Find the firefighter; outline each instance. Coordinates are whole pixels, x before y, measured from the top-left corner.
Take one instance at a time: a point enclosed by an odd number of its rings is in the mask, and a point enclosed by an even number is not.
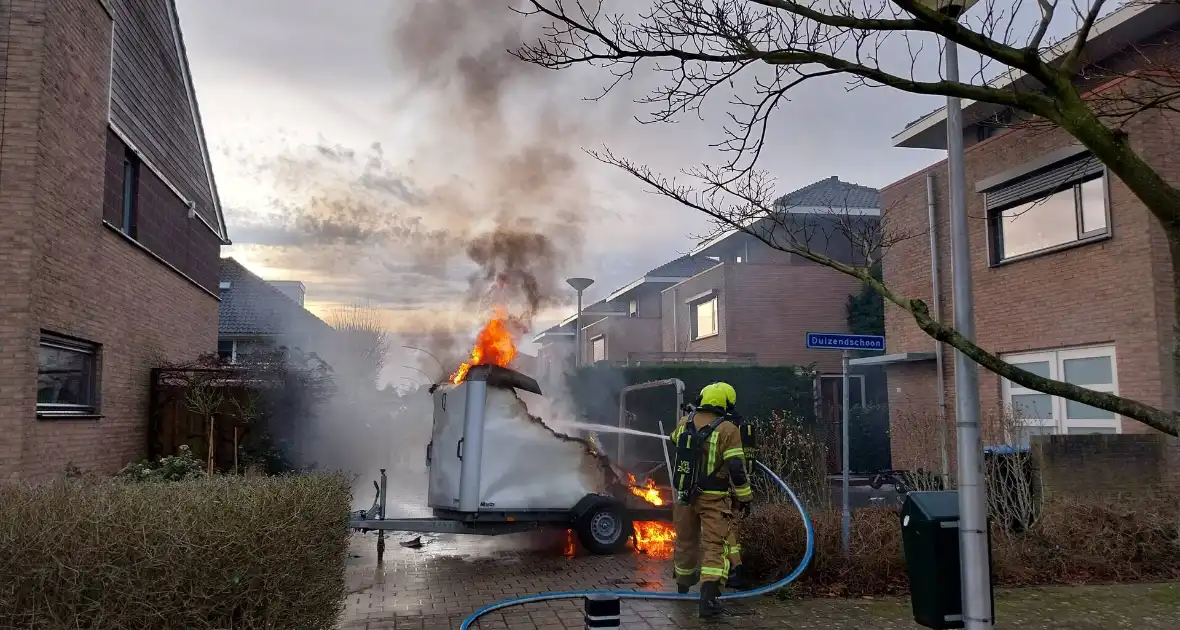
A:
[[[712,617],[726,613],[718,600],[721,588],[729,576],[728,543],[731,539],[735,516],[735,499],[738,514],[748,516],[752,495],[739,428],[725,416],[733,412],[737,393],[729,384],[711,383],[701,390],[699,402],[678,425],[670,439],[677,445],[673,479],[677,505],[673,508],[676,539],[673,561],[678,592],[685,593],[698,581],[702,584],[699,611],[701,617]]]
[[[742,565],[739,522],[735,521],[731,530],[731,534],[726,543],[726,554],[729,561],[730,571],[727,579],[726,586],[735,590],[742,590],[745,586],[744,573]],[[737,413],[732,411],[726,415],[726,419],[733,423],[738,429],[741,437],[743,452],[743,463],[747,472],[751,471],[755,456],[754,429],[752,424],[747,422]],[[736,494],[731,492],[731,501],[735,511],[741,511],[741,503]]]

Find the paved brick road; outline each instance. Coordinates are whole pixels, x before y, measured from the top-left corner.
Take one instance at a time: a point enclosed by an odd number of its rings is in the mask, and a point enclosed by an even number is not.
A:
[[[401,547],[398,543],[415,537],[403,534],[388,538],[385,566],[376,567],[375,534],[355,536],[349,570],[350,594],[340,630],[454,630],[465,617],[480,606],[512,596],[560,590],[607,588],[618,589],[671,590],[667,560],[638,555],[562,557],[563,534],[499,537],[421,537],[425,544],[420,550]],[[1029,589],[998,594],[999,629],[1101,629],[1123,627],[1145,630],[1176,628],[1175,619],[1180,618],[1180,588],[1174,585]],[[624,601],[624,629],[629,630],[717,627],[847,630],[914,630],[906,600],[886,599],[788,601],[767,597],[745,604],[730,604],[744,616],[704,625],[695,616],[695,606],[689,603]],[[583,629],[580,601],[555,601],[512,608],[483,617],[480,629],[536,630]]]

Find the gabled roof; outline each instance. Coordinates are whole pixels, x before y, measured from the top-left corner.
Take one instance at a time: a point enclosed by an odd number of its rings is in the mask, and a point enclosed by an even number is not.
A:
[[[781,196],[772,203],[777,211],[793,214],[815,214],[820,215],[846,211],[851,214],[866,215],[880,215],[879,191],[873,188],[843,181],[836,176],[831,176]],[[718,245],[741,232],[735,228],[724,232],[700,244],[690,252],[689,256],[697,256]],[[766,217],[753,217],[747,223],[747,228],[761,221]]]
[[[233,258],[220,258],[221,300],[219,318],[219,334],[227,336],[276,336],[291,335],[309,337],[335,332],[333,328],[300,305],[283,292],[251,272]]]
[[[115,0],[107,4],[113,22],[112,58],[109,122],[112,129],[169,188],[190,206],[193,217],[201,221],[225,243],[229,242],[179,19],[174,0]]]
[[[685,255],[649,271],[641,277],[619,288],[604,298],[603,302],[610,302],[621,298],[642,286],[650,284],[677,284],[713,266],[716,262],[705,259],[700,259]]]
[[[1094,22],[1084,49],[1084,61],[1091,64],[1098,63],[1125,49],[1130,45],[1175,28],[1180,21],[1180,4],[1172,2],[1129,2],[1117,10]],[[904,129],[893,136],[892,143],[894,147],[946,149],[946,108],[942,107],[907,124]],[[961,102],[964,127],[985,120],[1003,110],[1003,106],[966,99]],[[1040,89],[1040,84],[1023,72],[1011,69],[987,83],[992,88],[1032,90]],[[1061,60],[1076,45],[1077,32],[1042,52],[1042,59],[1051,64]]]
[[[879,193],[877,189],[839,180],[838,176],[832,176],[789,193],[775,200],[774,205],[778,208],[790,210],[796,208],[841,209],[845,208],[866,209],[880,209]]]

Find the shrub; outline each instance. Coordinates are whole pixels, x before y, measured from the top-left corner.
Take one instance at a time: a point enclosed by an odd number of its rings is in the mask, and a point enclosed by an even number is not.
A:
[[[757,418],[752,420],[756,427],[758,443],[757,456],[768,468],[775,471],[786,482],[809,509],[818,509],[828,506],[830,496],[826,468],[826,446],[814,428],[797,415],[786,411],[772,411],[767,419]],[[758,500],[790,504],[789,499],[764,474],[756,473],[752,476]]]
[[[1006,587],[1110,582],[1169,581],[1180,579],[1180,538],[1175,497],[1146,502],[1116,502],[1103,499],[1086,502],[1048,500],[1041,506],[1039,518],[1024,532],[1003,531],[997,522],[992,523],[993,573],[996,585]],[[816,531],[816,548],[811,565],[796,584],[793,592],[808,596],[863,596],[905,593],[909,585],[902,550],[900,520],[896,508],[873,508],[853,512],[852,555],[847,560],[842,553],[840,510],[823,510],[810,514]],[[773,580],[795,569],[805,550],[804,530],[798,514],[791,505],[761,504],[742,525],[743,560],[750,574]]]
[[[333,629],[346,592],[345,563],[349,534],[350,494],[347,480],[335,475],[316,474],[305,476],[254,478],[203,475],[173,483],[129,483],[125,480],[60,480],[43,486],[11,485],[0,487],[0,609],[0,616],[10,626],[34,630],[137,629]]]
[[[178,481],[204,474],[205,470],[201,463],[192,456],[191,449],[186,445],[180,445],[178,455],[162,457],[155,463],[146,460],[141,462],[129,464],[118,473],[119,477],[134,481]]]

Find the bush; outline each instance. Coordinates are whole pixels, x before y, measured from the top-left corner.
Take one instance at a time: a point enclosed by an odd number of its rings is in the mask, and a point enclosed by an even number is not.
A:
[[[772,411],[767,419],[755,418],[751,420],[756,428],[758,443],[755,454],[759,460],[776,473],[786,482],[809,509],[820,509],[828,506],[830,497],[826,466],[827,449],[821,436],[803,418],[785,411]],[[753,476],[755,495],[761,501],[779,502],[790,505],[789,500],[770,479],[757,471]]]
[[[60,480],[43,486],[9,485],[0,488],[0,610],[6,626],[35,630],[134,629],[334,629],[346,593],[345,564],[349,535],[350,496],[348,480],[336,475],[316,474],[297,477],[244,478],[202,476],[173,483],[130,483],[125,480]]]
[[[150,481],[178,481],[204,474],[205,470],[201,463],[192,456],[191,449],[186,445],[180,445],[179,450],[179,455],[162,457],[155,463],[147,460],[141,462],[129,464],[119,472],[118,476],[129,480],[145,482]]]
[[[1180,539],[1175,498],[1160,498],[1158,502],[1074,501],[1048,501],[1041,506],[1040,516],[1032,526],[1021,533],[1001,532],[993,521],[993,574],[999,587],[1112,582],[1169,581],[1180,579]],[[854,511],[851,559],[843,558],[839,509],[811,513],[816,533],[816,548],[811,565],[794,586],[793,592],[805,596],[863,596],[905,593],[909,586],[902,550],[900,520],[896,508],[875,508]],[[804,528],[793,505],[758,505],[750,518],[742,522],[743,561],[751,575],[773,580],[795,569],[805,550]]]

